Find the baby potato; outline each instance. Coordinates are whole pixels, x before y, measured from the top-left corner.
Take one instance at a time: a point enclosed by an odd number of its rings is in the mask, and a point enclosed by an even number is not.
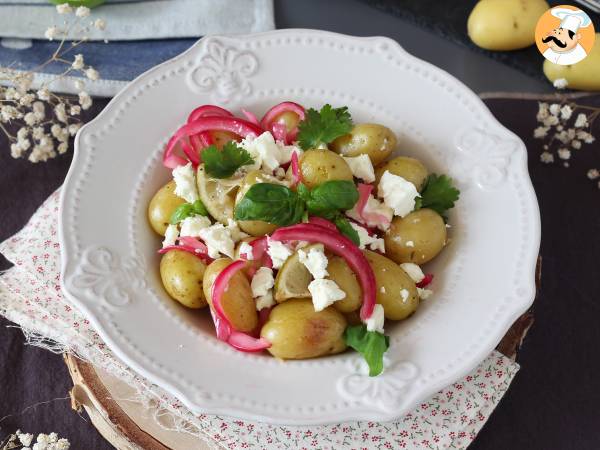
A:
[[[353,180],[353,175],[351,169],[341,156],[327,149],[313,149],[304,152],[300,157],[300,167],[303,183],[311,189],[329,180]]]
[[[252,295],[250,284],[244,273],[240,271],[233,276],[230,281],[227,289],[223,294],[221,301],[222,306],[226,316],[235,330],[246,332],[251,332],[258,326],[258,317],[256,309],[256,305]],[[222,258],[214,261],[207,267],[204,275],[203,288],[205,296],[212,309],[212,302],[211,291],[215,280],[220,273],[224,269],[234,261],[228,258]]]
[[[386,159],[396,147],[397,141],[395,134],[388,128],[382,125],[376,124],[365,123],[355,125],[349,134],[339,137],[330,144],[330,148],[341,155],[348,157],[353,157],[365,154],[369,156],[373,165],[377,165]]]
[[[290,132],[296,128],[300,122],[300,118],[296,112],[290,111],[286,111],[275,117],[274,123],[279,123],[285,125],[287,132]]]
[[[260,335],[272,344],[268,350],[273,356],[283,359],[305,359],[338,353],[346,349],[346,345],[343,338],[343,334],[347,324],[344,316],[333,307],[329,307],[319,312],[315,312],[311,299],[292,299],[275,306],[271,312],[268,320],[262,328]]]
[[[567,80],[569,89],[600,91],[600,33],[596,33],[595,38],[596,43],[592,48],[587,57],[578,63],[571,65],[559,65],[547,60],[544,61],[543,70],[545,75],[549,81],[554,82],[555,80],[563,78]]]
[[[170,296],[185,306],[196,309],[205,307],[207,302],[203,292],[203,278],[207,267],[201,259],[187,252],[179,250],[170,250],[162,256],[160,264],[160,273],[163,285]]]
[[[250,172],[245,176],[241,186],[236,196],[235,204],[239,203],[243,198],[247,192],[254,184],[261,183],[270,183],[279,184],[278,180],[258,170]],[[278,226],[267,222],[255,220],[256,221],[239,221],[238,223],[241,230],[253,236],[261,236],[272,233]]]
[[[412,212],[403,218],[399,217],[394,218],[389,229],[384,236],[386,255],[398,264],[410,262],[421,265],[431,260],[442,250],[446,243],[447,231],[443,218],[436,212],[430,209],[425,208]]]
[[[427,168],[416,158],[400,156],[392,159],[384,163],[376,168],[375,173],[376,178],[375,185],[378,185],[382,175],[386,170],[393,174],[401,177],[414,184],[418,191],[420,192],[427,178],[428,174]]]
[[[341,300],[335,302],[333,305],[337,310],[343,313],[348,313],[357,310],[362,305],[362,290],[355,275],[343,258],[336,256],[329,256],[327,270],[329,274],[326,278],[333,280],[339,287],[342,290],[346,293],[346,297]]]
[[[343,314],[349,326],[361,325],[363,323],[360,317],[360,313],[359,310],[358,310]]]
[[[375,252],[364,250],[364,253],[372,268],[375,275],[377,294],[376,303],[383,305],[385,318],[392,320],[401,320],[406,318],[412,314],[417,308],[419,304],[419,298],[415,283],[400,267],[391,260]]]
[[[233,141],[238,141],[238,136],[230,132],[224,131],[211,131],[210,134],[213,140],[214,144],[217,148],[222,149],[224,145],[228,142]]]
[[[482,48],[490,50],[514,50],[531,46],[535,41],[535,28],[540,16],[550,7],[545,0],[480,0],[470,14],[467,24],[468,35],[475,44]]]
[[[148,219],[153,230],[160,235],[164,236],[166,228],[169,225],[171,216],[177,207],[186,202],[183,198],[178,197],[174,192],[176,186],[174,180],[172,180],[159,189],[155,194],[151,200],[148,207]]]

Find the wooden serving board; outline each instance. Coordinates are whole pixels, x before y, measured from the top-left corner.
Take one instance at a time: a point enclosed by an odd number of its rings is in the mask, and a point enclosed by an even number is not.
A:
[[[211,444],[199,440],[189,434],[165,430],[154,421],[151,413],[136,402],[128,401],[136,393],[131,387],[114,376],[83,361],[70,354],[65,354],[64,358],[75,386],[70,393],[73,410],[85,409],[94,425],[102,435],[106,439],[118,450],[187,450],[191,449],[206,450],[214,448]],[[533,323],[533,307],[515,322],[495,349],[514,360],[526,334]],[[541,271],[541,258],[539,258],[535,274],[538,294]]]

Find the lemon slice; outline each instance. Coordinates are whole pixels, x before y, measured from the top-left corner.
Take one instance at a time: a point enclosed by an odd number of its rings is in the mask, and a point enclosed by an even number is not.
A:
[[[311,298],[308,286],[312,280],[312,276],[306,267],[300,262],[298,252],[296,252],[286,260],[276,276],[274,288],[275,295],[275,300],[279,303],[292,298]],[[308,252],[312,246],[305,246],[302,250]]]
[[[199,165],[197,173],[197,182],[200,199],[204,204],[212,217],[223,224],[228,226],[228,219],[233,219],[233,215],[236,195],[242,182],[242,179],[218,179],[209,177],[206,173],[203,165]]]

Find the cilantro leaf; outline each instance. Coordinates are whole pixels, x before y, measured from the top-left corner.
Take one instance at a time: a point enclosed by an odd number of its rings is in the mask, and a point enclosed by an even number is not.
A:
[[[351,225],[348,219],[339,213],[336,218],[335,216],[334,222],[339,231],[347,237],[352,240],[354,244],[358,246],[360,245],[360,241],[358,233]]]
[[[325,104],[319,112],[313,108],[307,109],[305,119],[297,125],[299,130],[298,137],[298,141],[301,148],[306,149],[317,148],[334,140],[338,137],[343,135],[349,133],[352,128],[352,120],[347,107],[333,108],[330,104]]]
[[[340,210],[349,210],[355,205],[358,200],[359,195],[356,186],[352,181],[344,180],[331,180],[323,183],[312,189],[306,200],[308,210],[310,214],[329,218]]]
[[[305,212],[305,203],[296,192],[285,186],[277,184],[265,183],[257,183],[252,186],[235,208],[234,216],[236,220],[259,220],[274,224],[281,226],[286,226],[300,222]]]
[[[180,205],[175,209],[170,218],[170,223],[174,225],[180,222],[186,218],[193,215],[199,215],[208,216],[208,212],[201,200],[198,200],[193,203],[184,203]]]
[[[374,331],[368,331],[365,324],[353,326],[347,327],[344,333],[344,337],[346,344],[358,352],[362,354],[369,367],[369,376],[378,376],[383,370],[383,356],[389,347],[389,337],[381,333]]]
[[[214,145],[209,146],[202,151],[202,159],[204,163],[206,172],[211,176],[215,178],[227,178],[234,174],[237,169],[245,165],[253,164],[254,160],[248,152],[239,146],[233,140],[225,144],[221,151]]]
[[[446,175],[431,174],[427,179],[424,187],[421,193],[421,197],[415,198],[415,210],[423,208],[429,208],[437,212],[444,217],[447,210],[453,208],[460,195],[460,191],[453,186],[451,178]]]

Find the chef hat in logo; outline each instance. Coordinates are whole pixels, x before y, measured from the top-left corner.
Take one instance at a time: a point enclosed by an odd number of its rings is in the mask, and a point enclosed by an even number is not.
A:
[[[576,33],[579,28],[585,28],[591,24],[591,20],[587,14],[581,10],[577,10],[577,11],[565,8],[553,8],[550,13],[561,20],[560,28],[566,29]]]

